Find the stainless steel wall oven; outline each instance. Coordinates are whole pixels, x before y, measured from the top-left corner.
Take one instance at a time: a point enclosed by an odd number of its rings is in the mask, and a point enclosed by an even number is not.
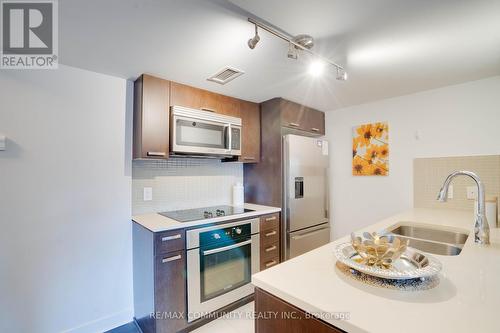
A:
[[[253,293],[254,289],[251,283],[251,275],[259,271],[259,218],[196,229],[187,231],[187,269],[188,303],[189,322],[225,306]]]

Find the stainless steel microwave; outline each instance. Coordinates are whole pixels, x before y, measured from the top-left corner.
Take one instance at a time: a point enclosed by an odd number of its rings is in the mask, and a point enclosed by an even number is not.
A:
[[[218,114],[213,112],[197,110],[179,106],[173,106],[171,110],[171,151],[173,154],[190,155],[210,155],[228,157],[241,155],[241,118]]]

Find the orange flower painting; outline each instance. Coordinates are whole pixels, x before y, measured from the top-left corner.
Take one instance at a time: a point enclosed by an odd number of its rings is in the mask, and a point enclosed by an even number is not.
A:
[[[353,158],[352,165],[352,174],[355,176],[384,176],[388,175],[389,169],[389,151],[388,136],[389,128],[387,122],[377,122],[377,123],[361,125],[353,128],[353,143],[352,154]]]

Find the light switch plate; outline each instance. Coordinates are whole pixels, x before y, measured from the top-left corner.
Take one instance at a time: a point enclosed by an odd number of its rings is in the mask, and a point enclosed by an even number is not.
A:
[[[448,189],[448,194],[447,198],[449,199],[453,199],[454,192],[453,185],[450,185]]]
[[[152,187],[144,187],[143,190],[143,201],[152,201],[153,199],[153,192]]]
[[[4,151],[6,148],[6,137],[4,135],[0,135],[0,151]]]
[[[471,200],[475,200],[477,197],[477,187],[475,186],[468,186],[466,187],[467,195],[467,199]]]

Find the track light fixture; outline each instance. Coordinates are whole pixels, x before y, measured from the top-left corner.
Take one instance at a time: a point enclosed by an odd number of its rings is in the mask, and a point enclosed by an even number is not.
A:
[[[335,67],[336,71],[336,79],[342,81],[347,80],[348,76],[344,68],[332,61],[316,53],[311,50],[314,44],[314,40],[312,36],[306,35],[300,35],[293,37],[274,28],[252,18],[248,18],[249,22],[255,25],[255,36],[247,41],[250,49],[254,49],[260,38],[257,30],[259,27],[275,36],[288,42],[288,50],[287,57],[293,59],[297,59],[299,51],[302,51],[308,53],[318,60],[318,63],[327,64]],[[316,75],[321,72],[315,64],[310,71]]]
[[[346,71],[342,69],[337,68],[337,72],[336,79],[342,81],[346,81],[348,79],[348,75]]]
[[[248,45],[250,49],[254,49],[257,44],[260,40],[260,38],[258,34],[258,27],[259,26],[255,25],[255,33],[254,37],[248,40]]]
[[[298,51],[296,47],[293,44],[289,43],[288,52],[287,54],[288,58],[297,60],[296,59],[298,58]]]

